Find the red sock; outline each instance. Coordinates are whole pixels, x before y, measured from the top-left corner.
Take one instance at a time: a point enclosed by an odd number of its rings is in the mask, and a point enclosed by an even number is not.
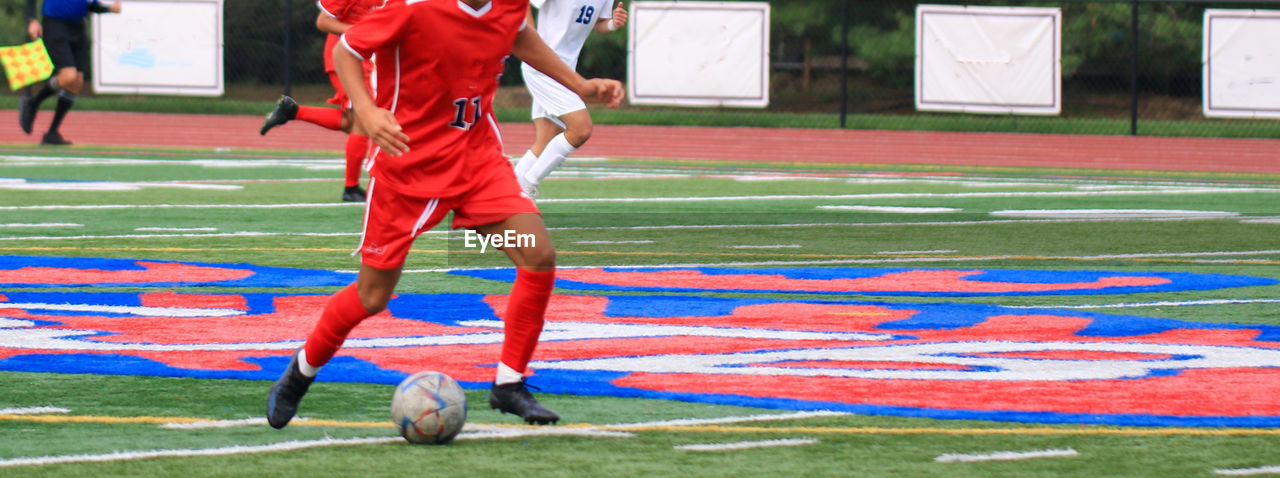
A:
[[[315,327],[304,345],[307,363],[317,368],[327,363],[341,346],[352,329],[370,315],[361,304],[355,282],[330,297]]]
[[[345,150],[346,159],[345,180],[344,186],[349,187],[358,186],[361,174],[361,168],[368,151],[369,139],[367,136],[352,134],[347,139]]]
[[[537,272],[517,267],[517,276],[510,295],[504,321],[505,332],[501,360],[505,364],[518,372],[523,373],[531,359],[543,327],[546,307],[554,286],[555,271]]]
[[[342,113],[339,109],[328,107],[316,107],[299,105],[295,119],[316,124],[325,128],[333,130],[339,130],[341,126],[341,121]]]

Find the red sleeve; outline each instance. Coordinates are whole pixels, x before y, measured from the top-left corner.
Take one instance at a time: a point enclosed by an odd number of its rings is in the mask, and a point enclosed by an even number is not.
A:
[[[391,1],[385,6],[372,12],[345,32],[340,39],[343,46],[348,50],[364,60],[369,60],[372,54],[386,46],[398,43],[411,22],[413,9],[405,6],[403,1]]]
[[[318,0],[317,4],[320,10],[331,17],[340,18],[345,15],[346,10],[349,8],[349,0]]]

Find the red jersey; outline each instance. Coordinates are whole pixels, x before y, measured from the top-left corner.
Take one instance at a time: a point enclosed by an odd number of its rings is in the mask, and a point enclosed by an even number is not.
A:
[[[344,23],[353,24],[357,22],[366,15],[376,8],[381,7],[386,0],[319,0],[317,3],[319,8],[325,13]]]
[[[490,168],[511,168],[503,153],[496,122],[491,113],[492,99],[517,35],[524,27],[529,0],[494,0],[476,11],[459,0],[392,0],[347,31],[340,40],[347,49],[365,60],[376,53],[376,68],[379,74],[376,96],[377,105],[392,112],[408,137],[409,152],[395,158],[379,152],[370,171],[381,187],[389,187],[406,196],[433,198],[461,195]]]
[[[353,25],[375,9],[382,6],[387,0],[319,0],[317,4],[319,9],[325,14],[349,25]],[[326,72],[335,72],[331,52],[338,42],[338,35],[328,34],[323,55]]]

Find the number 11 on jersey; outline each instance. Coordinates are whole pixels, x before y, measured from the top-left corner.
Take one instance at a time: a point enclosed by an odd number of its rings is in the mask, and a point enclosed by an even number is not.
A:
[[[465,131],[470,129],[481,117],[481,97],[478,96],[470,98],[459,98],[453,101],[456,109],[454,121],[450,122],[450,126],[461,129]],[[469,103],[473,108],[473,113],[470,121],[467,121],[466,109]]]

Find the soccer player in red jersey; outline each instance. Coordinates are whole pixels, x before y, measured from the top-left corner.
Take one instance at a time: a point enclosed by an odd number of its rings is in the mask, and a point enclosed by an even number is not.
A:
[[[522,190],[504,153],[491,107],[506,57],[512,53],[589,101],[619,105],[623,96],[622,83],[612,79],[585,79],[564,63],[525,22],[529,0],[392,0],[347,31],[333,53],[338,76],[349,93],[356,120],[376,145],[361,249],[362,263],[356,282],[331,297],[303,347],[298,351],[269,394],[267,416],[271,426],[282,429],[295,414],[298,404],[321,366],[328,362],[360,321],[387,308],[414,237],[438,224],[450,210],[454,212],[452,227],[474,229],[485,235],[511,233],[535,240],[501,248],[518,269],[504,316],[504,343],[489,401],[492,408],[519,416],[529,423],[555,423],[560,416],[540,404],[526,389],[523,378],[542,329],[545,310],[554,285],[555,251],[536,205]],[[376,54],[379,77],[375,103],[365,87],[359,62]]]
[[[369,151],[369,139],[362,131],[354,130],[349,108],[350,104],[346,93],[337,77],[330,52],[338,44],[338,36],[373,10],[383,5],[386,0],[318,0],[320,12],[315,23],[319,30],[328,33],[324,53],[325,68],[335,89],[335,95],[326,101],[339,109],[298,105],[294,99],[283,95],[265,120],[259,134],[265,135],[270,129],[295,119],[308,122],[333,130],[339,130],[350,133],[345,146],[346,163],[342,201],[365,202],[367,193],[360,186],[361,168]],[[365,62],[365,77],[369,78],[372,71],[372,62]]]

